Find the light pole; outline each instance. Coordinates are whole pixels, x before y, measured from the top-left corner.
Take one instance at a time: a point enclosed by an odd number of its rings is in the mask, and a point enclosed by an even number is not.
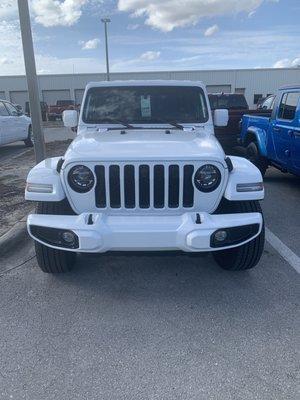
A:
[[[106,55],[106,63],[107,77],[107,81],[111,80],[110,79],[109,62],[108,45],[108,37],[107,24],[111,22],[112,21],[108,18],[102,18],[101,20],[103,24],[104,22],[105,37]]]
[[[37,78],[32,36],[28,3],[28,0],[18,0],[18,6],[23,49],[29,97],[31,118],[32,122],[32,129],[34,141],[34,147],[36,162],[38,163],[46,158],[46,154],[44,136],[42,128],[42,122],[41,111]]]

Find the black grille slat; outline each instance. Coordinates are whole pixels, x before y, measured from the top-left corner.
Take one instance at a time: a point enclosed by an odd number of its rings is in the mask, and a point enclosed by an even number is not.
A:
[[[106,165],[97,165],[94,170],[97,179],[95,190],[95,199],[96,207],[102,209],[109,207],[115,209],[136,209],[134,208],[148,209],[152,207],[155,209],[162,209],[166,207],[173,209],[181,207],[186,208],[193,208],[195,199],[195,191],[193,183],[193,177],[195,169],[195,165],[189,164],[180,166],[176,164],[167,165],[150,163],[152,165],[122,164],[121,166],[116,164]],[[179,192],[182,187],[182,193]]]
[[[183,185],[183,207],[188,208],[190,208],[194,206],[194,188],[192,179],[193,177],[194,170],[194,166],[192,165],[185,165],[184,168],[184,175],[183,180],[184,178]]]
[[[164,208],[165,198],[165,191],[164,166],[162,165],[155,165],[154,168],[154,208]]]
[[[96,166],[95,169],[95,173],[97,178],[97,182],[95,190],[96,207],[101,208],[106,208],[107,204],[106,196],[105,181],[105,167],[103,166]]]
[[[120,167],[117,165],[111,165],[109,168],[109,180],[110,200],[110,207],[113,208],[120,208],[121,206],[120,185]]]
[[[169,168],[169,195],[168,202],[169,208],[178,208],[179,206],[179,166],[177,165],[170,165]]]
[[[125,208],[135,208],[135,170],[133,165],[126,165],[124,168],[124,188],[125,204]]]
[[[149,165],[140,165],[139,168],[139,204],[140,208],[149,208],[150,206],[150,172]]]

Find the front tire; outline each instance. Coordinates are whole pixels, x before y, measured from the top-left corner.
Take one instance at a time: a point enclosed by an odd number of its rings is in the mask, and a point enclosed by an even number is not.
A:
[[[24,141],[26,147],[33,147],[34,143],[33,142],[33,137],[32,126],[29,126],[28,131],[28,135],[26,139]]]
[[[76,253],[67,251],[54,249],[35,241],[35,248],[37,261],[38,265],[43,272],[48,273],[62,273],[69,272],[73,267],[75,263],[76,259]],[[39,214],[64,215],[75,215],[69,204],[66,200],[59,202],[42,202],[37,205],[36,212]]]
[[[263,223],[262,231],[256,238],[241,246],[230,249],[213,252],[213,256],[218,265],[225,270],[236,271],[246,270],[254,268],[259,262],[263,252],[265,239],[265,228]],[[262,213],[260,205],[258,201],[227,201],[224,198],[219,208],[216,212],[216,214],[238,213],[244,213],[257,212]]]
[[[250,142],[246,149],[247,151],[247,157],[260,171],[263,177],[264,177],[268,167],[268,163],[267,159],[260,154],[257,144],[254,142]]]

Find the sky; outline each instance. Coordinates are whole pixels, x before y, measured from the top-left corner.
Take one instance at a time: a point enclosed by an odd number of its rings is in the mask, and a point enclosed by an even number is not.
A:
[[[105,72],[105,53],[104,32],[101,18],[110,16],[109,33],[109,47],[111,71],[116,72],[164,70],[180,70],[300,67],[300,0],[29,0],[37,68],[38,74]],[[24,74],[24,66],[17,7],[17,0],[0,0],[0,75],[17,75]]]

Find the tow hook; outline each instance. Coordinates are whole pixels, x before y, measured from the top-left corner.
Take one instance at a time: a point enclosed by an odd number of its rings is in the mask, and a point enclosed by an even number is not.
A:
[[[201,224],[202,223],[200,214],[198,212],[196,215],[196,219],[195,223],[197,224]]]

